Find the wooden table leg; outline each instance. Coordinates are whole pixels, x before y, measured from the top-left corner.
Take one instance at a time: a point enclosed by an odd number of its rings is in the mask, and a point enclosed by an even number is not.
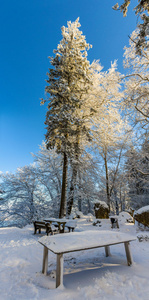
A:
[[[62,224],[62,233],[64,233],[65,229],[65,224]]]
[[[58,223],[58,231],[60,234],[61,229],[60,231],[60,223],[56,222]]]
[[[63,284],[63,254],[57,254],[57,261],[56,276],[56,289],[59,285]]]
[[[66,225],[60,222],[58,222],[59,233],[64,233],[65,226]],[[62,229],[61,230],[61,228],[62,228]]]
[[[105,246],[105,251],[106,257],[110,256],[110,247],[109,246]]]
[[[43,258],[42,273],[45,275],[47,275],[48,265],[48,248],[44,246],[43,254]]]
[[[132,263],[132,258],[130,249],[130,245],[129,242],[126,242],[124,243],[125,247],[126,254],[128,266],[130,266]]]

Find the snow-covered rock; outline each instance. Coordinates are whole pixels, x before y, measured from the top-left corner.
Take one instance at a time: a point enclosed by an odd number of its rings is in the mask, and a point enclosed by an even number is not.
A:
[[[118,215],[118,222],[121,223],[133,223],[133,217],[127,212],[124,211],[122,212]]]

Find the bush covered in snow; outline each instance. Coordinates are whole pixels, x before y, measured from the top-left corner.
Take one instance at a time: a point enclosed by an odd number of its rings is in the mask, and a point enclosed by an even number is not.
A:
[[[96,201],[95,205],[94,206],[95,213],[96,219],[105,219],[109,218],[109,208],[107,204],[105,203],[107,202],[101,201]]]
[[[144,225],[145,226],[149,227],[149,205],[147,206],[145,206],[136,211],[135,211],[134,215],[134,219],[139,223]]]

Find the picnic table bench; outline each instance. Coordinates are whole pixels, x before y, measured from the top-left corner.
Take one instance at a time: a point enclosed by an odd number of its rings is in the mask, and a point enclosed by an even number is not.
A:
[[[77,225],[77,221],[75,220],[68,220],[68,221],[65,225],[65,227],[67,227],[70,233],[71,230],[72,231],[72,233]]]
[[[56,279],[56,288],[63,283],[63,254],[78,251],[93,249],[101,247],[105,247],[105,252],[106,256],[110,256],[110,246],[113,245],[124,243],[127,260],[129,267],[132,263],[132,258],[129,246],[129,242],[137,239],[127,234],[122,233],[118,232],[104,231],[93,231],[89,231],[77,232],[65,233],[61,235],[47,237],[47,236],[42,237],[38,242],[44,246],[43,254],[43,258],[42,273],[47,275],[48,263],[48,249],[57,255]]]
[[[51,231],[52,236],[53,234],[52,226],[47,222],[43,221],[36,220],[38,221],[35,221],[33,222],[34,226],[34,233],[35,235],[38,229],[39,233],[41,233],[41,229],[45,229],[47,234],[48,235]]]

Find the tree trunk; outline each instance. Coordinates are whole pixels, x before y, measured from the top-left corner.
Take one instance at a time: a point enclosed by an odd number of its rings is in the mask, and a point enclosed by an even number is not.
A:
[[[32,223],[34,216],[35,209],[34,206],[33,193],[33,191],[29,192],[30,208],[30,223]]]
[[[78,200],[78,207],[79,211],[82,211],[82,200],[81,193],[79,193]],[[81,191],[81,177],[80,172],[78,172],[79,182],[79,191]]]
[[[67,185],[67,173],[68,161],[67,154],[64,152],[63,170],[62,184],[61,199],[60,210],[59,214],[59,218],[64,218],[62,217],[66,216],[66,201]]]
[[[89,199],[87,200],[88,206],[88,213],[91,213],[91,204]]]
[[[70,190],[69,199],[67,209],[68,215],[72,214],[71,213],[74,200],[74,194],[76,182],[77,172],[77,167],[75,164],[73,167],[72,176]]]
[[[72,214],[71,213],[72,208],[74,201],[74,195],[76,183],[77,174],[78,170],[78,166],[79,150],[80,134],[80,130],[79,126],[77,127],[76,142],[74,146],[75,152],[75,163],[72,162],[72,176],[70,190],[68,206],[68,215]]]
[[[82,199],[80,194],[78,197],[78,210],[81,211],[82,211]]]
[[[107,202],[109,209],[109,213],[110,211],[110,195],[109,180],[109,176],[108,171],[107,160],[106,153],[104,159],[105,164],[106,178],[106,188],[107,198]]]

